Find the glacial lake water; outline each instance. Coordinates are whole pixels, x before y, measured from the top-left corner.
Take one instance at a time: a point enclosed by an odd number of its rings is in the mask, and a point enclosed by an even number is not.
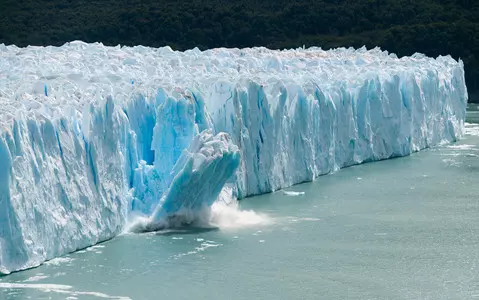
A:
[[[319,178],[314,182],[295,186],[285,190],[300,193],[287,195],[282,191],[243,200],[240,205],[241,211],[227,210],[217,214],[218,229],[196,229],[169,231],[157,233],[123,235],[105,243],[51,261],[37,268],[0,277],[0,299],[10,300],[25,299],[255,299],[474,299],[479,297],[479,126],[478,106],[470,106],[465,136],[460,142],[423,151],[408,157],[356,166]]]

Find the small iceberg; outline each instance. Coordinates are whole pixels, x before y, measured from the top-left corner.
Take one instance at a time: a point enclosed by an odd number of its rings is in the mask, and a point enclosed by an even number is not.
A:
[[[285,190],[282,191],[284,195],[289,196],[301,196],[305,194],[305,192],[301,192],[289,191],[283,191]]]

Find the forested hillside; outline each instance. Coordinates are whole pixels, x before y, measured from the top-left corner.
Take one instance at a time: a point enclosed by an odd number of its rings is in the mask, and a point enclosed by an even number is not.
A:
[[[271,48],[285,48],[316,45],[325,48],[344,46],[358,47],[365,45],[369,48],[378,46],[402,56],[420,52],[433,56],[449,54],[464,61],[466,66],[466,78],[471,100],[479,101],[479,1],[473,0],[270,0],[245,0],[239,1],[217,0],[192,1],[160,0],[0,0],[0,43],[22,45],[59,45],[72,40],[82,40],[88,42],[100,41],[108,45],[139,45],[158,46],[169,45],[175,49],[229,47],[265,46]]]

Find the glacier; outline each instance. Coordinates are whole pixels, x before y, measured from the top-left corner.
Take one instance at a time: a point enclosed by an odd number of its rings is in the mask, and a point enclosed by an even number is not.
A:
[[[288,187],[352,165],[408,155],[416,151],[460,138],[463,130],[468,95],[465,84],[463,63],[448,56],[430,58],[420,54],[401,58],[380,49],[336,49],[325,51],[320,48],[277,50],[263,48],[174,51],[170,48],[126,47],[107,47],[100,43],[91,44],[75,41],[59,47],[19,47],[0,44],[0,274],[37,266],[47,260],[109,239],[123,232],[132,219],[139,216],[145,220],[142,230],[153,230],[166,226],[171,218],[194,213],[226,199],[239,199]]]

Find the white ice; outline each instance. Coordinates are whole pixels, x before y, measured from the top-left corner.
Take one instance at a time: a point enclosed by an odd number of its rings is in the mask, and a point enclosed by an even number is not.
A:
[[[283,194],[289,196],[300,196],[305,194],[305,192],[303,192],[289,191],[283,190]]]
[[[408,155],[418,150],[458,139],[463,131],[467,97],[463,64],[448,56],[432,59],[419,54],[401,58],[378,49],[337,49],[326,52],[318,48],[277,51],[262,48],[173,51],[169,48],[117,47],[73,42],[60,47],[19,47],[0,45],[0,272],[5,273],[39,265],[46,260],[110,239],[124,230],[128,219],[140,215],[153,224],[179,212],[208,208],[215,200],[229,202],[252,195],[278,190],[354,164]]]

